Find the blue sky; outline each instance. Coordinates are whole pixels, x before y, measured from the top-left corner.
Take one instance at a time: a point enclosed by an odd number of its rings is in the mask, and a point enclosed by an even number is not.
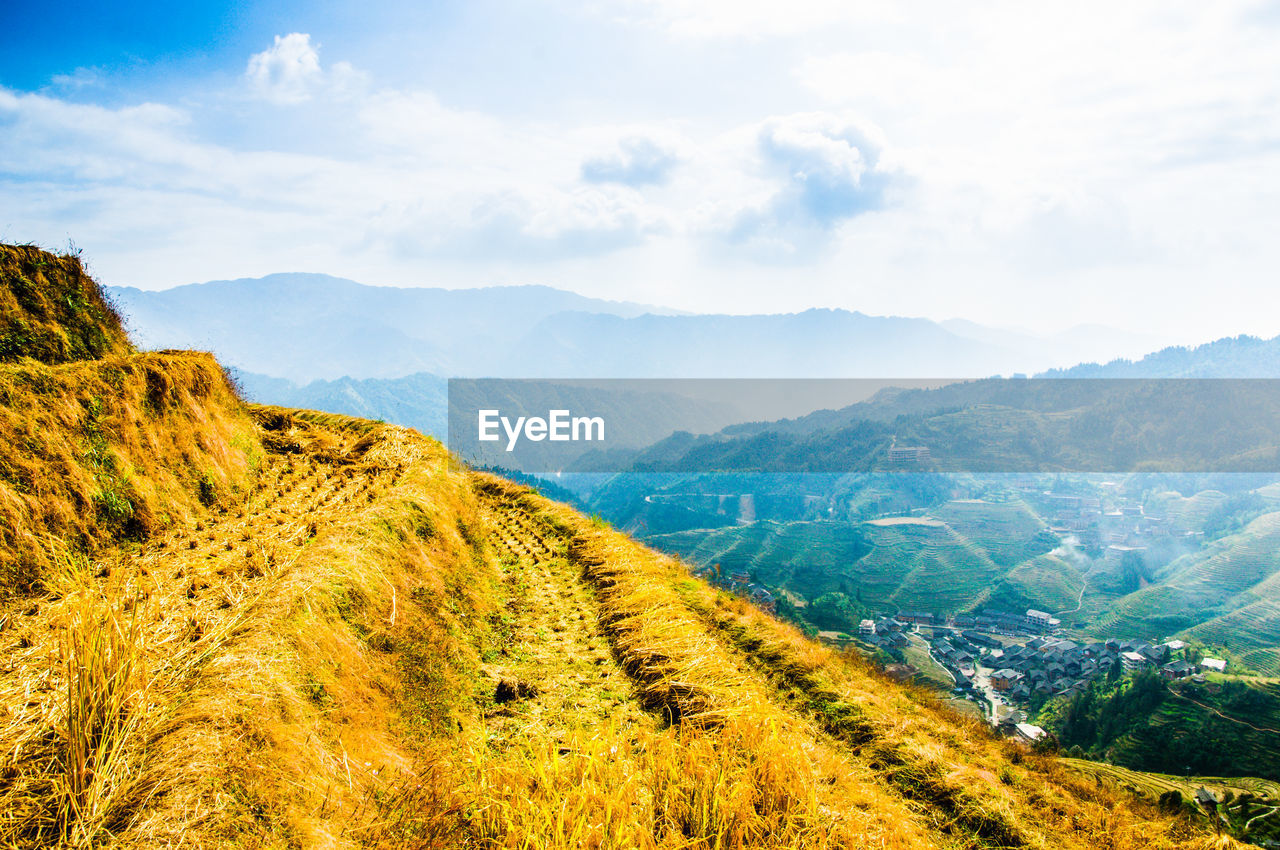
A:
[[[9,3],[0,37],[0,238],[59,247],[73,239],[106,283],[150,287],[285,271],[320,271],[378,284],[458,286],[539,282],[600,296],[720,312],[790,311],[825,306],[1050,330],[1093,321],[1186,342],[1228,333],[1280,334],[1280,300],[1271,296],[1280,221],[1280,14],[1263,2],[991,3],[854,4],[832,0],[669,0],[362,3]]]

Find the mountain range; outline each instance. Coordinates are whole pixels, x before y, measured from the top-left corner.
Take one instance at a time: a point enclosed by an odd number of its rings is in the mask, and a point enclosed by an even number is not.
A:
[[[423,371],[444,377],[789,377],[980,377],[1071,366],[1088,357],[1134,356],[1154,348],[1154,339],[1089,325],[1049,337],[990,328],[966,321],[874,316],[844,310],[814,309],[792,314],[744,315],[690,315],[659,306],[596,299],[544,286],[512,286],[465,289],[375,287],[321,274],[274,274],[262,278],[207,282],[151,292],[129,287],[109,287],[110,296],[128,318],[134,338],[145,348],[192,348],[212,351],[228,366],[305,385],[314,380],[396,378]]]

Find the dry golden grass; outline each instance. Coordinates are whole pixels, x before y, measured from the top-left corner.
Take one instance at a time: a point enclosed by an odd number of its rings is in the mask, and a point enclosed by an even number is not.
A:
[[[215,360],[209,354],[158,354],[112,357],[51,367],[33,361],[0,365],[0,443],[10,447],[0,458],[0,594],[37,590],[50,564],[49,537],[88,554],[121,540],[142,540],[166,528],[181,526],[207,508],[226,501],[248,486],[263,452],[255,428]]]
[[[15,846],[118,844],[126,846],[575,847],[1210,847],[1202,826],[1170,820],[1115,793],[1086,786],[937,706],[689,577],[677,563],[512,484],[452,469],[438,444],[401,429],[320,414],[254,409],[267,447],[260,477],[228,511],[218,508],[132,552],[54,572],[39,611],[19,624],[28,645],[3,681],[5,775],[1,840]],[[505,675],[532,682],[529,694],[498,705],[494,685]]]
[[[120,318],[97,285],[85,272],[77,255],[53,255],[30,245],[20,246],[0,244],[0,362],[29,358],[52,364],[132,353],[133,349],[123,330]]]
[[[1208,834],[1203,823],[1175,819],[992,737],[981,723],[952,714],[927,694],[889,682],[854,657],[841,656],[690,576],[679,563],[518,485],[460,468],[438,443],[404,429],[332,415],[242,405],[211,356],[177,353],[133,355],[116,345],[111,316],[86,332],[76,297],[66,317],[31,293],[93,284],[58,257],[60,282],[30,277],[53,261],[21,252],[2,255],[23,277],[0,298],[22,298],[23,322],[46,318],[51,365],[30,358],[0,366],[0,439],[13,447],[0,464],[0,846],[540,848],[1154,848],[1238,846]]]
[[[1048,759],[1037,758],[995,738],[978,722],[953,714],[927,694],[892,683],[855,658],[839,656],[744,603],[691,578],[680,565],[570,511],[503,482],[486,477],[483,487],[516,502],[571,539],[573,552],[599,590],[603,616],[622,662],[646,684],[646,695],[672,719],[689,718],[700,740],[732,725],[761,730],[800,717],[810,721],[809,741],[787,741],[785,765],[793,772],[813,748],[836,743],[849,761],[846,773],[833,780],[856,788],[858,768],[882,784],[878,802],[887,815],[894,803],[925,836],[963,846],[1102,847],[1119,848],[1217,846],[1201,824],[1165,817],[1140,801],[1084,785]],[[779,784],[797,799],[805,798],[794,773]],[[752,673],[763,683],[768,698],[761,702],[751,688]],[[755,752],[769,752],[757,739]],[[919,838],[895,845],[912,846]]]
[[[18,637],[17,652],[0,680],[0,803],[0,844],[18,846],[120,844],[135,846],[359,843],[355,836],[371,831],[390,782],[417,788],[419,753],[439,731],[455,729],[454,703],[470,703],[474,653],[462,632],[474,617],[483,622],[488,593],[474,573],[480,559],[460,528],[477,508],[466,477],[447,472],[443,451],[409,432],[309,413],[277,419],[278,411],[254,412],[275,429],[263,434],[308,448],[264,458],[264,478],[278,485],[250,487],[236,509],[208,509],[200,520],[139,547],[49,570],[42,592],[13,607],[5,638]],[[342,497],[355,489],[376,496],[353,505]]]

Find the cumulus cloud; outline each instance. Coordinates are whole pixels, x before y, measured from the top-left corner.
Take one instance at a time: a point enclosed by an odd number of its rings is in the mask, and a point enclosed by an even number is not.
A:
[[[759,137],[760,152],[767,166],[784,176],[787,185],[774,199],[773,206],[780,215],[805,215],[818,225],[825,226],[882,206],[884,192],[893,173],[882,161],[883,144],[875,132],[841,120],[830,114],[815,113],[769,120],[762,128]]]
[[[295,32],[283,36],[275,35],[273,45],[250,57],[244,76],[257,96],[276,104],[297,104],[308,100],[321,91],[337,94],[345,94],[359,88],[365,77],[348,62],[338,62],[327,70],[322,67],[317,47],[312,45],[309,34]]]
[[[738,214],[729,231],[730,241],[760,247],[764,259],[804,259],[828,242],[834,229],[843,222],[886,206],[886,191],[904,175],[884,157],[885,143],[878,131],[823,112],[772,118],[763,123],[754,139],[761,171],[781,185],[762,203],[751,206]]]
[[[587,159],[581,166],[581,179],[593,183],[617,183],[630,186],[654,185],[666,182],[672,169],[678,164],[678,156],[647,137],[631,137],[620,141],[617,153]]]

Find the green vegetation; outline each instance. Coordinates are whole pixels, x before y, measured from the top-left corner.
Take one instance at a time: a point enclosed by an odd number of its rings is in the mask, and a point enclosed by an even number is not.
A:
[[[1060,761],[1066,768],[1092,780],[1097,786],[1137,794],[1157,804],[1162,811],[1180,813],[1184,816],[1208,820],[1208,816],[1195,801],[1195,794],[1201,787],[1213,792],[1220,802],[1218,810],[1224,822],[1224,830],[1238,839],[1270,847],[1280,840],[1280,783],[1253,777],[1190,777],[1137,771],[1114,765],[1072,758],[1064,758]]]
[[[1141,583],[1156,580],[1119,600],[1095,628],[1102,633],[1160,637],[1185,631],[1207,643],[1218,643],[1245,649],[1280,646],[1280,607],[1272,614],[1275,582],[1271,580],[1280,569],[1280,513],[1265,513],[1239,530],[1154,571],[1144,564],[1137,567],[1132,582]]]
[[[1168,682],[1155,672],[1145,671],[1109,683],[1096,679],[1089,688],[1074,697],[1054,699],[1041,712],[1037,721],[1055,734],[1065,750],[1138,770],[1181,775],[1246,776],[1280,779],[1280,685],[1229,679],[1198,685],[1188,681]]]
[[[839,592],[828,592],[813,600],[803,612],[803,618],[820,630],[829,630],[856,634],[860,620],[868,615],[867,609],[849,598],[846,594]]]
[[[749,525],[645,536],[645,541],[704,566],[719,565],[721,577],[740,571],[766,587],[787,589],[809,600],[809,607],[796,609],[797,616],[819,629],[856,630],[857,621],[870,611],[896,607],[950,613],[983,604],[1015,601],[1025,607],[1069,608],[1053,603],[1074,601],[1079,586],[1063,585],[1064,578],[1038,585],[1032,578],[1051,569],[1045,551],[1054,544],[1038,534],[1043,522],[1020,500],[1004,502],[969,501],[945,502],[927,517],[904,517],[856,523],[829,521],[756,522]]]

